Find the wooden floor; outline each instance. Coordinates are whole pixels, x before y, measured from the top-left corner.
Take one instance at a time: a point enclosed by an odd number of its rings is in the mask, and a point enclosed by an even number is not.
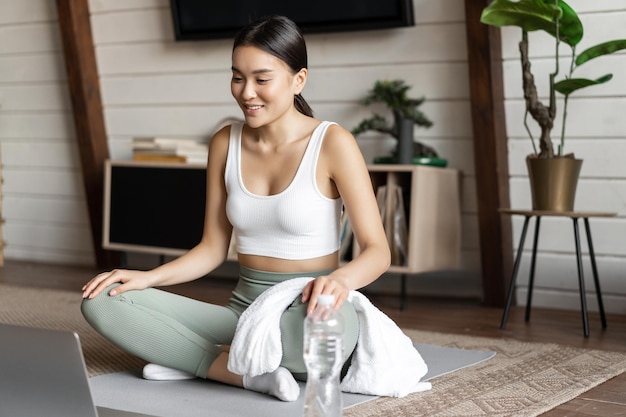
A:
[[[502,309],[482,307],[477,300],[457,300],[408,298],[406,310],[400,311],[398,297],[383,296],[367,293],[371,300],[402,327],[424,330],[497,338],[504,337],[533,342],[549,342],[586,348],[626,352],[626,315],[607,315],[608,326],[606,330],[602,330],[598,314],[590,313],[590,337],[583,337],[581,312],[540,309],[533,309],[529,323],[524,322],[524,308],[512,308],[506,330],[499,330]],[[0,269],[0,282],[37,287],[80,291],[81,286],[98,271],[86,268],[7,261]],[[555,417],[626,416],[626,377],[625,373],[548,412],[544,416]],[[191,283],[167,288],[172,291],[209,302],[222,303],[226,301],[235,282],[232,278],[206,278]]]

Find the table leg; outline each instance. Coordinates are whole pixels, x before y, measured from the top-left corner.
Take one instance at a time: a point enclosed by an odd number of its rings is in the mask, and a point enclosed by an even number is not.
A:
[[[128,256],[126,251],[121,251],[120,254],[120,263],[119,267],[122,269],[124,269],[128,267]]]
[[[514,263],[508,294],[503,315],[501,321],[500,330],[505,328],[509,313],[511,303],[514,295],[516,279],[522,254],[528,225],[531,216],[526,216],[525,218],[518,248]]]
[[[403,311],[405,310],[406,302],[406,274],[401,274],[401,301],[400,310]]]
[[[528,322],[530,317],[530,312],[532,301],[532,294],[534,286],[535,267],[536,263],[536,257],[538,242],[540,228],[540,224],[541,216],[536,216],[535,233],[533,243],[532,256],[531,261],[528,286],[527,299],[525,314],[525,321]]]
[[[586,302],[585,287],[583,271],[579,232],[578,222],[578,218],[573,218],[574,232],[576,249],[577,261],[580,294],[582,314],[584,335],[585,337],[589,337],[589,331],[588,316]]]
[[[598,304],[602,326],[604,330],[607,326],[607,325],[603,303],[599,279],[598,275],[594,249],[590,230],[589,219],[585,216],[584,220],[591,263],[595,287],[597,296]]]

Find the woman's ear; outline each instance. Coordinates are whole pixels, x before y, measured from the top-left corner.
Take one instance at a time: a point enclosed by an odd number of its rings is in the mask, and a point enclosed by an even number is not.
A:
[[[303,90],[307,80],[308,75],[308,71],[306,68],[302,68],[296,73],[294,78],[295,84],[295,95],[300,94]]]

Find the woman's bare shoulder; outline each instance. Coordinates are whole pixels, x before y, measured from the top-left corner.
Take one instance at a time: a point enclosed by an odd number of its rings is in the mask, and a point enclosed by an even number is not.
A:
[[[221,145],[225,142],[227,143],[229,139],[230,135],[231,127],[233,125],[226,125],[228,126],[224,126],[214,133],[210,140],[210,144],[217,143],[215,144]]]
[[[351,153],[357,152],[359,154],[361,153],[355,138],[350,131],[338,124],[331,124],[327,128],[323,144],[323,152],[332,155],[340,155],[346,152]]]
[[[231,129],[231,125],[220,128],[211,138],[209,144],[209,166],[216,166],[222,167],[225,163],[228,151],[230,134]]]
[[[333,124],[328,127],[322,146],[320,157],[320,166],[326,169],[330,177],[336,180],[345,176],[352,177],[358,172],[367,173],[366,166],[361,150],[354,136],[345,128],[337,124]]]

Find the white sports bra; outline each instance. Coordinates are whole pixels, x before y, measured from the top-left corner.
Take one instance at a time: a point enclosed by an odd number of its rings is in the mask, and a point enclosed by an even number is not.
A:
[[[227,194],[226,210],[227,216],[234,229],[236,248],[239,253],[293,260],[309,259],[327,255],[337,251],[340,245],[340,221],[343,204],[341,198],[331,199],[321,194],[316,181],[316,170],[318,158],[327,127],[333,123],[324,121],[318,126],[312,134],[299,167],[290,185],[280,193],[268,196],[256,195],[248,191],[244,185],[241,172],[241,138],[243,123],[233,124],[230,129],[229,145],[225,170],[225,183]]]

